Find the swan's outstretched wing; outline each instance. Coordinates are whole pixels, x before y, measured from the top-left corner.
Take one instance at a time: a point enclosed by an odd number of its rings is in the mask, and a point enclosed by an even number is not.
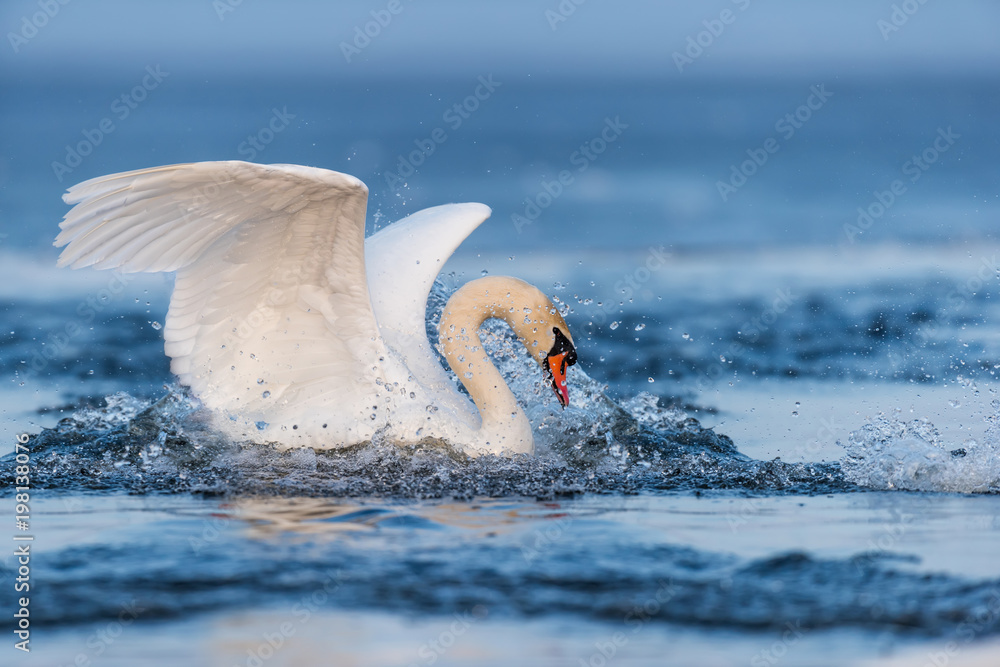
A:
[[[263,165],[232,161],[175,165],[104,176],[72,187],[64,199],[75,206],[66,216],[55,244],[65,246],[58,264],[73,267],[117,268],[127,272],[178,271],[164,333],[173,371],[209,406],[251,419],[282,414],[276,407],[297,405],[299,411],[323,412],[324,406],[341,415],[344,425],[357,419],[350,406],[370,401],[371,388],[358,386],[377,377],[373,368],[383,351],[371,307],[364,268],[364,225],[368,188],[350,175],[294,165]]]
[[[380,331],[388,345],[401,356],[412,373],[424,386],[433,391],[440,404],[454,404],[458,413],[471,412],[471,407],[454,388],[430,347],[426,333],[426,306],[429,293],[442,267],[465,238],[490,216],[491,208],[478,202],[446,205],[421,210],[381,230],[366,240],[367,277],[373,306]]]

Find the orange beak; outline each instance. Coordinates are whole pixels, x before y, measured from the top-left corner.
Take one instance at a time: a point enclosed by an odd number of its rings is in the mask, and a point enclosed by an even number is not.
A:
[[[548,368],[551,378],[553,388],[560,403],[563,408],[567,407],[569,403],[569,397],[566,377],[567,361],[570,351],[566,351],[558,354],[551,355],[547,358],[548,364]]]

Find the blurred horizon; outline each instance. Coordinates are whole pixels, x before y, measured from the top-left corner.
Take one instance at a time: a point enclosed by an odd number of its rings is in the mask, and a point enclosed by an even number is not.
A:
[[[994,120],[1000,116],[1000,4],[978,0],[954,4],[900,0],[812,3],[717,0],[707,3],[528,1],[489,3],[408,1],[255,3],[232,0],[178,0],[171,3],[18,1],[0,5],[5,42],[0,51],[0,216],[5,222],[0,250],[15,248],[53,257],[50,245],[66,207],[59,198],[69,185],[104,174],[178,162],[231,159],[304,164],[352,173],[370,187],[369,231],[422,207],[455,201],[481,201],[493,207],[493,219],[474,234],[462,251],[560,248],[669,246],[675,250],[780,245],[852,245],[857,242],[948,243],[992,240],[1000,212],[1000,133]],[[900,177],[908,188],[858,236],[848,228]],[[949,127],[959,138],[912,180],[905,167]],[[580,159],[579,148],[597,139],[607,121],[627,127],[596,156]],[[408,157],[439,128],[448,136],[416,165]],[[547,189],[566,170],[573,182],[549,202]],[[832,94],[805,108],[819,88]],[[761,152],[770,138],[775,152]],[[451,111],[462,102],[475,109]],[[786,120],[797,112],[806,122]]]
[[[885,1],[847,0],[837,3],[761,3],[757,0],[714,0],[708,3],[659,3],[652,0],[606,4],[576,0],[514,0],[500,4],[451,0],[420,3],[403,0],[328,3],[317,0],[268,4],[226,0],[178,0],[168,3],[136,3],[125,0],[60,4],[59,0],[20,0],[0,5],[0,24],[8,44],[0,50],[3,76],[87,74],[106,78],[127,74],[136,61],[196,67],[204,73],[240,72],[268,77],[302,76],[327,78],[459,77],[488,70],[499,76],[668,79],[682,77],[843,75],[852,70],[859,78],[891,74],[995,76],[1000,70],[1000,40],[996,40],[1000,5],[983,0],[947,4],[906,0]],[[674,53],[694,58],[679,70]],[[688,40],[700,41],[702,52]]]

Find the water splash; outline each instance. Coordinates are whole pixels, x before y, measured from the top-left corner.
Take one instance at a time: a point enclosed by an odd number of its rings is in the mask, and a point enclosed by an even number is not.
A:
[[[660,407],[655,396],[641,395],[619,405],[607,398],[588,377],[578,388],[579,406],[564,411],[540,406],[528,411],[538,432],[537,455],[469,457],[445,442],[427,439],[418,444],[401,446],[377,435],[372,441],[340,449],[283,451],[275,446],[233,441],[211,429],[209,416],[185,390],[174,386],[161,400],[149,403],[121,393],[107,397],[105,407],[83,409],[31,438],[34,484],[39,488],[100,491],[284,495],[327,497],[469,498],[514,496],[547,498],[584,493],[675,492],[681,490],[722,489],[775,492],[810,493],[851,490],[836,465],[757,461],[740,454],[729,438],[704,427],[675,409]],[[0,460],[0,479],[13,479],[15,463],[12,455]]]
[[[812,493],[853,489],[835,465],[757,461],[742,455],[728,437],[714,432],[676,408],[665,408],[657,397],[643,392],[618,404],[606,395],[607,387],[587,376],[579,364],[570,371],[571,406],[563,411],[554,399],[549,381],[506,325],[489,320],[481,330],[483,342],[532,423],[536,440],[536,455],[467,457],[459,445],[433,440],[402,446],[378,434],[370,441],[335,450],[284,452],[273,446],[234,441],[209,427],[211,421],[196,399],[177,386],[156,402],[144,402],[125,394],[113,394],[102,408],[85,408],[33,437],[34,483],[41,488],[78,489],[116,489],[133,493],[158,492],[334,496],[431,497],[523,496],[543,498],[582,493],[624,493],[733,488],[754,491]],[[428,303],[428,337],[436,350],[439,316],[452,290],[447,276],[433,288]],[[13,458],[0,459],[0,478],[13,476]],[[456,391],[465,391],[457,377],[452,376]]]
[[[945,442],[936,427],[926,418],[903,422],[897,414],[890,416],[880,413],[860,429],[851,433],[846,444],[840,443],[847,450],[840,464],[845,478],[861,486],[880,490],[897,489],[920,491],[971,493],[1000,493],[1000,414],[987,418],[989,429],[980,441],[970,439],[960,444]]]

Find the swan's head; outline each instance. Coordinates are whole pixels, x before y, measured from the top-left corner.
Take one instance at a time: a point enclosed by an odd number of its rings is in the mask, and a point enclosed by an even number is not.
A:
[[[569,403],[569,394],[567,382],[567,368],[577,363],[577,353],[568,326],[558,309],[546,295],[535,287],[522,281],[510,278],[507,287],[513,303],[517,304],[511,312],[523,314],[523,319],[516,317],[506,318],[527,349],[546,374],[560,404],[564,409]],[[516,289],[509,288],[516,285]]]
[[[560,404],[564,408],[568,406],[569,402],[568,386],[566,376],[568,367],[574,365],[577,360],[577,354],[574,346],[569,336],[568,329],[564,330],[557,326],[551,328],[554,341],[546,357],[544,366]]]
[[[566,369],[576,363],[576,349],[566,333],[558,327],[552,327],[553,342],[542,366],[548,376],[560,405],[565,408],[569,403],[569,387],[566,383]]]
[[[568,326],[556,306],[541,290],[519,279],[502,276],[489,276],[472,281],[462,287],[451,297],[442,314],[440,327],[443,352],[454,370],[460,362],[467,368],[470,349],[481,350],[482,344],[477,335],[473,338],[470,333],[477,331],[482,322],[490,318],[502,319],[510,325],[531,356],[545,372],[562,407],[568,406],[567,368],[577,362],[577,354]],[[459,359],[460,354],[466,361]]]

